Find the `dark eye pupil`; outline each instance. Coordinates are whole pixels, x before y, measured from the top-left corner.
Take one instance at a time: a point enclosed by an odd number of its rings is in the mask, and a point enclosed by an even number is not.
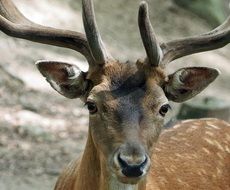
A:
[[[169,111],[167,110],[171,107],[167,104],[165,106],[164,104],[161,108],[159,113],[163,116],[165,116],[165,114]]]
[[[97,112],[97,108],[95,104],[93,103],[87,103],[87,107],[90,113],[92,114]]]

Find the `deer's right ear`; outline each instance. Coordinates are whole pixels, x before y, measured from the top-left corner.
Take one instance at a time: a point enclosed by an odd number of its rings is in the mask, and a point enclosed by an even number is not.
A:
[[[88,84],[87,86],[87,82],[85,79],[85,73],[81,71],[78,67],[72,64],[62,62],[44,61],[37,61],[36,64],[37,68],[46,79],[53,88],[62,95],[66,97],[71,99],[80,97],[84,95],[86,91]]]

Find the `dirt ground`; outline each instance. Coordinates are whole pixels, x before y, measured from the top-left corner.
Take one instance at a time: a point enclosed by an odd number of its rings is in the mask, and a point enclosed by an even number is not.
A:
[[[83,149],[86,138],[88,122],[88,112],[79,100],[69,100],[59,95],[53,91],[38,72],[34,64],[39,59],[57,60],[75,62],[85,70],[88,63],[77,53],[61,48],[51,47],[8,37],[0,32],[0,116],[0,190],[47,190],[52,189],[61,170],[69,161],[77,157]],[[124,6],[124,0],[95,0],[98,24],[107,47],[115,57],[121,60],[134,60],[145,55],[140,38],[137,25],[137,12],[139,0],[126,0]],[[173,4],[172,0],[149,0],[151,16],[155,30],[161,41],[175,39],[179,37],[194,35],[211,29],[205,21]],[[83,31],[80,0],[55,1],[41,0],[13,0],[16,4],[27,17],[41,24],[61,28]],[[170,65],[169,72],[175,71],[177,68],[194,65],[216,67],[223,73],[218,80],[199,96],[209,95],[217,96],[229,101],[230,88],[229,83],[230,79],[229,46],[223,49],[184,58]],[[179,105],[173,104],[173,108]]]

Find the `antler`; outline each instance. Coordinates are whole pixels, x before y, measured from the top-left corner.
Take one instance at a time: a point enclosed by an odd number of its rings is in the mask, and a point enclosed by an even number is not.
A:
[[[192,54],[217,49],[223,47],[229,43],[230,43],[230,16],[229,16],[224,23],[210,32],[201,35],[183,39],[171,41],[166,43],[162,43],[161,45],[162,51],[163,49],[164,57],[162,63],[165,64],[181,57],[183,57]]]
[[[86,34],[88,41],[92,54],[95,59],[95,60],[99,62],[99,64],[104,64],[109,57],[107,52],[101,39],[100,33],[99,33],[96,22],[95,17],[94,8],[93,4],[91,0],[83,0],[82,5],[83,3],[83,21]]]
[[[159,49],[159,46],[152,28],[148,15],[148,8],[146,2],[142,2],[140,5],[139,14],[139,26],[142,38],[147,54],[149,61],[156,66],[160,63],[161,65],[165,65],[170,62],[181,57],[196,53],[217,49],[223,47],[229,43],[230,43],[230,15],[224,23],[212,31],[199,36],[197,36],[171,41],[166,43],[162,43]],[[160,60],[162,51],[163,53],[162,59]]]
[[[6,34],[10,36],[24,39],[35,42],[57,46],[72,49],[79,52],[85,56],[87,60],[90,64],[97,63],[105,63],[107,57],[98,31],[97,28],[94,16],[93,6],[91,0],[83,0],[83,11],[85,30],[87,35],[87,39],[84,34],[68,30],[55,29],[50,27],[46,27],[32,22],[22,15],[21,13],[16,7],[11,0],[0,0],[0,29]],[[92,32],[92,34],[89,33]]]
[[[158,66],[160,62],[162,55],[162,51],[154,33],[149,17],[148,6],[146,2],[144,1],[140,3],[138,19],[139,28],[142,39],[146,52],[149,64],[153,66]]]

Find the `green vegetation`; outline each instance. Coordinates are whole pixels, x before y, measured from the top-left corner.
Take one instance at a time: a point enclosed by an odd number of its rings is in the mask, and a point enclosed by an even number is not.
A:
[[[218,25],[223,22],[223,21],[226,17],[224,10],[226,5],[224,0],[174,0],[178,5],[193,12],[199,16],[207,20],[210,25],[214,26]]]

